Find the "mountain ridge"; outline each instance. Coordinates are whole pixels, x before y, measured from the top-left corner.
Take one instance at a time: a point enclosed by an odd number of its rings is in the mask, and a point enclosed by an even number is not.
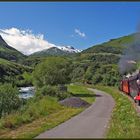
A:
[[[82,51],[74,48],[75,47],[69,46],[57,46],[55,47],[50,47],[52,48],[41,50],[43,51],[36,52],[30,55],[31,56],[35,56],[33,57],[38,56],[36,57],[41,56],[53,56],[51,55],[56,56],[62,56],[72,54],[81,52]]]
[[[14,61],[18,61],[26,57],[25,56],[25,55],[20,52],[14,48],[8,45],[2,37],[0,34],[0,58],[2,58],[8,60]]]

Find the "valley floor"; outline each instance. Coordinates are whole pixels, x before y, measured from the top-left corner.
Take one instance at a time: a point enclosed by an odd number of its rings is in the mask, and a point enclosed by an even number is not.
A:
[[[32,138],[38,135],[42,132],[46,130],[48,130],[66,121],[67,120],[83,111],[86,108],[77,108],[65,107],[58,105],[58,102],[54,101],[53,102],[47,97],[44,97],[44,99],[38,102],[41,102],[36,106],[32,105],[31,110],[29,111],[32,111],[32,109],[35,109],[33,115],[34,115],[39,112],[36,110],[42,110],[44,115],[42,115],[34,120],[32,121],[31,119],[29,122],[23,123],[20,125],[18,125],[22,115],[25,115],[22,117],[27,117],[28,119],[28,114],[14,114],[10,116],[8,116],[9,118],[3,120],[4,122],[5,120],[6,125],[12,124],[16,127],[12,128],[3,128],[6,126],[1,126],[0,130],[0,138]],[[68,87],[68,91],[72,92],[74,96],[78,97],[77,96],[90,103],[94,102],[95,98],[94,93],[90,91],[86,90],[88,89],[84,87],[79,85],[71,85],[69,86]],[[45,114],[44,110],[45,111],[51,112],[50,113],[49,115]],[[0,124],[4,123],[0,119]],[[52,107],[52,102],[54,105]],[[48,107],[48,109],[46,109],[44,108]],[[37,107],[38,105],[38,108],[36,108]],[[46,103],[46,107],[45,106]]]
[[[104,138],[105,134],[111,115],[113,108],[115,104],[114,99],[109,95],[101,91],[93,89],[90,89],[92,92],[93,90],[96,97],[96,101],[88,108],[84,111],[78,115],[63,123],[49,131],[47,131],[41,134],[37,137],[35,138]]]
[[[82,138],[87,137],[92,137],[92,138],[96,137],[119,138],[140,138],[140,119],[138,114],[134,105],[127,97],[122,95],[117,89],[113,87],[97,86],[90,86],[90,88],[99,89],[94,91],[93,97],[91,96],[91,92],[87,91],[86,87],[73,85],[68,88],[77,96],[82,96],[82,98],[90,103],[94,103],[84,111],[85,108],[74,108],[66,107],[57,110],[49,115],[40,117],[31,122],[23,124],[17,128],[9,129],[0,129],[0,138],[33,138],[38,136],[38,138],[45,137],[47,133],[47,137],[78,137]],[[99,91],[103,91],[107,93],[100,96],[96,94],[103,93]],[[46,130],[45,134],[40,134]],[[75,119],[80,117],[82,119]],[[62,130],[66,127],[65,131]],[[113,105],[115,100],[115,106]],[[92,102],[95,100],[95,103]],[[105,96],[105,98],[101,98]],[[95,98],[93,98],[96,97],[96,101]]]

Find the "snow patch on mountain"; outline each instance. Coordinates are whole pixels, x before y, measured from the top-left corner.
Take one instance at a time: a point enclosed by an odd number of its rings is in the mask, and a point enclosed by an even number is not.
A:
[[[73,53],[78,53],[82,51],[82,50],[75,49],[74,47],[70,46],[57,46],[57,48],[66,52]]]

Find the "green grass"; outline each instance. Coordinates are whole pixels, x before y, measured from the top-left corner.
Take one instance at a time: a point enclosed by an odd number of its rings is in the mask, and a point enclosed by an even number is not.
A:
[[[62,123],[81,112],[86,108],[74,108],[61,106],[56,98],[48,96],[45,96],[41,99],[40,99],[33,101],[32,100],[23,108],[21,110],[6,116],[0,120],[0,138],[32,138],[40,134],[40,133],[50,129]],[[74,96],[78,96],[87,101],[91,104],[95,99],[93,92],[87,90],[87,88],[81,85],[68,85],[68,90],[73,93]]]
[[[74,96],[79,97],[84,100],[88,102],[89,103],[93,103],[95,101],[95,97],[93,92],[88,90],[84,85],[80,86],[82,85],[69,85],[68,87],[68,91],[72,93]]]
[[[96,88],[110,94],[115,100],[116,104],[114,110],[113,109],[112,119],[111,119],[109,128],[106,136],[108,137],[106,138],[139,138],[140,136],[140,118],[139,118],[137,113],[135,109],[134,108],[133,104],[128,98],[128,97],[122,95],[116,88],[110,87],[98,86],[94,86],[94,88]]]
[[[50,129],[62,123],[84,110],[84,108],[77,108],[79,109],[71,108],[65,108],[61,110],[58,110],[58,111],[47,116],[41,117],[35,120],[31,123],[25,124],[20,127],[16,128],[17,129],[7,130],[2,130],[0,133],[0,138],[33,138],[37,136],[41,133]]]
[[[39,118],[43,116],[47,116],[58,111],[59,110],[65,109],[64,108],[64,107],[60,105],[57,101],[57,99],[52,97],[46,96],[41,99],[37,101],[32,101],[34,100],[29,101],[25,106],[16,112],[12,113],[11,114],[6,116],[0,120],[1,128],[1,129],[5,128],[9,128],[13,129],[18,127],[24,124],[34,121],[34,120]]]
[[[83,108],[73,108],[61,106],[58,102],[56,98],[47,96],[44,96],[43,98],[37,101],[29,101],[29,103],[21,110],[6,116],[0,120],[0,138],[32,138],[38,135],[42,132],[50,129],[67,120],[73,116],[79,113],[85,109]]]

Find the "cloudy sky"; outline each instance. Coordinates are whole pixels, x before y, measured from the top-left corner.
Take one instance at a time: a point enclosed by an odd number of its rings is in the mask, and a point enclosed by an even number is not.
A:
[[[0,34],[8,44],[20,51],[28,55],[34,52],[49,48],[55,46],[72,46],[78,49],[82,50],[97,44],[107,41],[111,39],[130,34],[136,32],[137,27],[140,22],[140,2],[0,2]]]
[[[0,33],[4,40],[11,46],[15,48],[25,54],[28,55],[35,52],[40,51],[44,49],[47,49],[52,47],[56,47],[57,46],[53,44],[48,42],[48,41],[44,39],[44,35],[42,34],[40,34],[34,35],[31,30],[22,30],[12,27],[13,28],[5,29],[0,29]]]

